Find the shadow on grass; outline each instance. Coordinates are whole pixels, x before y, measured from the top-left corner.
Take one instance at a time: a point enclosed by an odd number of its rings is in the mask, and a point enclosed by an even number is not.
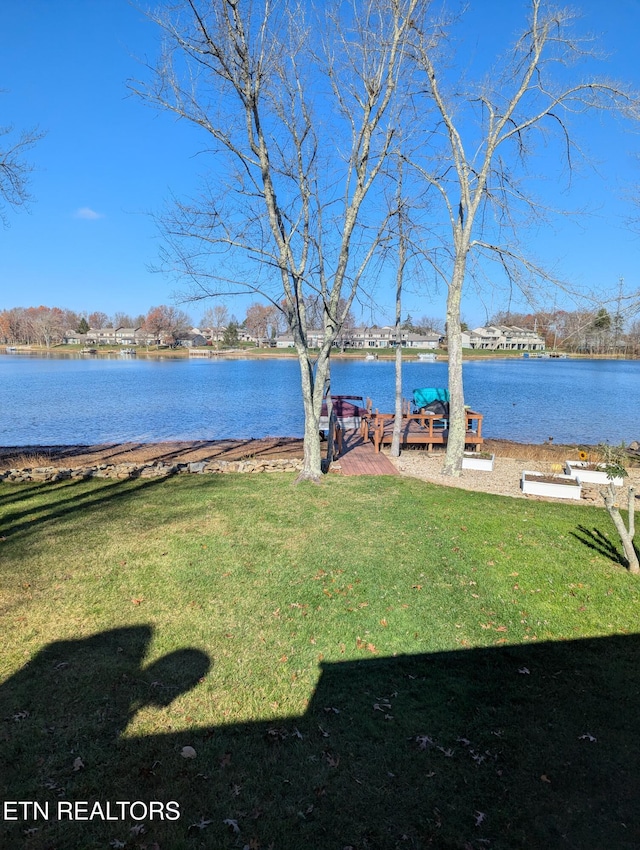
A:
[[[19,502],[24,500],[24,492],[21,486],[17,486],[9,489],[5,487],[0,488],[0,506],[8,505]],[[37,484],[29,485],[29,494],[37,493],[53,486],[48,482],[44,482]]]
[[[628,564],[623,554],[619,552],[615,544],[602,532],[597,528],[590,529],[582,525],[577,525],[577,532],[571,532],[571,535],[584,545],[602,555],[615,563],[627,568]]]
[[[8,504],[12,506],[2,513],[0,532],[7,541],[11,541],[27,532],[32,533],[50,521],[63,518],[69,518],[79,511],[100,511],[108,505],[127,499],[135,498],[148,489],[156,487],[166,481],[165,477],[138,479],[105,479],[98,487],[93,480],[88,487],[81,479],[41,485],[22,484],[16,485],[19,490],[11,495],[16,497]],[[34,503],[29,501],[33,495],[40,496],[43,490],[52,498]]]
[[[322,664],[319,683],[308,707],[298,716],[228,726],[216,708],[215,693],[226,685],[216,682],[215,647],[210,648],[213,664],[200,701],[211,725],[174,732],[169,711],[160,712],[156,733],[144,736],[122,734],[131,718],[145,705],[165,706],[202,680],[210,660],[198,650],[177,651],[146,668],[142,665],[153,631],[146,625],[100,633],[84,640],[52,643],[0,687],[1,800],[49,803],[50,822],[30,816],[0,823],[0,843],[3,848],[84,850],[113,847],[177,849],[186,848],[355,848],[449,848],[622,850],[640,847],[638,794],[640,681],[639,636],[633,635]],[[91,820],[58,820],[59,801],[97,801],[103,805]],[[181,817],[173,821],[149,816],[151,801],[178,803]],[[136,809],[110,810],[114,820],[105,821],[107,803],[141,801]],[[195,758],[182,757],[184,746],[194,747]]]

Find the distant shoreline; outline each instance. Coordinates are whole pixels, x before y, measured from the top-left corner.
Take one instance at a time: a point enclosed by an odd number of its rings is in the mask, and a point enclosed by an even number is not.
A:
[[[13,351],[3,351],[0,347],[0,353],[15,354],[51,355],[63,357],[70,355],[81,355],[86,358],[121,355],[121,348],[99,347],[90,353],[83,353],[79,348],[72,346],[53,346],[55,347],[17,345],[12,347]],[[298,359],[294,349],[251,348],[218,350],[199,348],[195,351],[206,352],[210,359],[222,358],[227,359],[263,358],[270,359]],[[189,348],[169,348],[149,349],[145,347],[135,347],[131,356],[146,358],[189,359]],[[545,352],[547,358],[533,357],[533,359],[564,359],[587,360],[636,361],[640,358],[631,356],[623,357],[606,354],[589,354],[562,352]],[[332,353],[331,358],[335,360],[361,360],[369,354],[375,354],[376,359],[394,362],[396,353],[385,349],[376,351],[363,349],[358,351],[338,352]],[[481,352],[473,351],[473,353],[463,353],[463,361],[502,360],[522,360],[524,352],[491,351]],[[440,351],[408,351],[403,348],[403,361],[415,362],[424,353],[434,353],[436,357],[435,362],[448,362],[448,353]]]

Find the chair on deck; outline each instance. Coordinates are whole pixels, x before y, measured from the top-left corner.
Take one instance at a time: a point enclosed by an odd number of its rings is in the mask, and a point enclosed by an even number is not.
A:
[[[437,416],[433,424],[435,429],[440,429],[444,430],[448,428],[448,424],[450,407],[450,396],[448,388],[424,388],[413,390],[413,399],[415,412],[433,414]]]

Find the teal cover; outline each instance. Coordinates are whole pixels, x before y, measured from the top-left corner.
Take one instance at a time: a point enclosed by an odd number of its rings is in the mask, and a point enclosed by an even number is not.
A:
[[[419,409],[438,401],[442,403],[449,403],[450,399],[449,390],[446,388],[424,388],[413,390],[413,398],[415,406]]]

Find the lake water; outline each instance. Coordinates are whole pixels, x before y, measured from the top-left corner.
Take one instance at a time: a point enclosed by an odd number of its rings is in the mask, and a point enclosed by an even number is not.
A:
[[[21,355],[0,355],[0,445],[92,444],[106,442],[241,438],[303,435],[303,416],[297,359],[227,359],[155,360],[128,358],[37,357]],[[464,364],[465,402],[484,414],[484,434],[489,437],[539,443],[552,437],[556,443],[617,443],[640,439],[640,361],[504,359],[470,361]],[[336,360],[332,365],[332,392],[369,396],[380,411],[393,411],[394,365],[390,361]],[[403,363],[403,395],[409,398],[414,387],[447,386],[447,363],[423,363],[413,360]]]

